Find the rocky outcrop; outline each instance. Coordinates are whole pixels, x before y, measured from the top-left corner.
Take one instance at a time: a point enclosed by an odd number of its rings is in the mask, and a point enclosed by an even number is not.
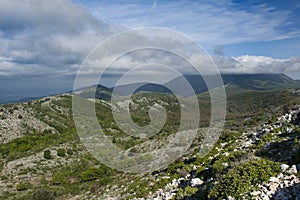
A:
[[[283,168],[282,166],[283,172],[281,173],[276,177],[270,177],[269,182],[258,185],[259,190],[254,191],[250,193],[253,199],[259,200],[263,199],[264,200],[283,200],[300,199],[300,180],[298,176],[297,178],[297,170],[295,164],[288,168],[287,169],[285,164]]]

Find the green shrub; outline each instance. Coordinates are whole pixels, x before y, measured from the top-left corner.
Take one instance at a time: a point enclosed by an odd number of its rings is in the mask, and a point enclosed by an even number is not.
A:
[[[73,130],[69,132],[64,132],[60,134],[51,134],[43,135],[39,133],[37,133],[33,135],[26,135],[20,138],[13,139],[13,140],[7,143],[3,144],[0,145],[0,158],[5,159],[8,161],[14,160],[18,158],[25,157],[31,155],[32,153],[36,153],[41,151],[44,149],[60,144],[65,143],[65,142],[75,140],[76,138],[75,130]]]
[[[86,182],[87,181],[95,180],[102,177],[106,174],[105,170],[101,168],[91,168],[81,173],[80,177],[82,181]]]
[[[55,172],[52,177],[52,181],[50,182],[54,185],[57,185],[66,183],[67,181],[65,174],[61,172]]]
[[[188,186],[184,188],[179,188],[176,195],[176,199],[184,199],[188,197],[190,197],[194,195],[198,192],[198,189],[196,188],[190,187],[192,186]]]
[[[41,189],[39,190],[38,190],[33,193],[32,200],[55,200],[55,192],[54,192],[50,190],[45,189]]]
[[[251,160],[239,165],[234,168],[229,170],[228,173],[222,176],[221,179],[213,188],[209,193],[210,198],[216,199],[220,197],[225,198],[229,196],[236,197],[234,198],[239,198],[241,194],[248,192],[251,188],[251,187],[268,180],[271,176],[275,176],[276,174],[280,172],[280,165],[271,161],[264,159],[257,160]]]
[[[64,149],[58,149],[57,151],[57,155],[61,157],[65,157],[66,153],[66,150]]]
[[[196,188],[192,188],[194,187],[187,186],[184,190],[184,196],[187,197],[191,196],[197,193],[198,189]]]
[[[67,154],[69,155],[73,155],[74,153],[75,152],[71,149],[67,149]]]
[[[267,143],[272,141],[272,137],[271,133],[268,133],[259,138],[258,142],[256,142],[260,145],[265,145]]]
[[[51,159],[52,158],[51,153],[51,151],[49,150],[45,150],[44,153],[44,158],[47,159]]]
[[[40,184],[43,185],[47,185],[48,183],[48,181],[47,181],[45,176],[42,176],[40,180]]]
[[[22,191],[27,190],[33,187],[32,186],[30,183],[19,183],[16,187],[17,191]]]
[[[0,180],[8,180],[8,177],[4,175],[1,175],[0,178]]]

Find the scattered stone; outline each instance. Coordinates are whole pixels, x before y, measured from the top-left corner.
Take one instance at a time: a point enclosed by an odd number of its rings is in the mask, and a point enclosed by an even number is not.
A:
[[[283,172],[285,172],[289,167],[289,165],[285,164],[283,164],[280,166]]]
[[[269,188],[270,194],[274,194],[276,191],[279,185],[278,183],[270,183],[270,184]]]
[[[270,177],[269,182],[273,182],[278,183],[279,181],[279,179],[275,177]]]
[[[230,155],[228,154],[230,153],[226,152],[222,154],[227,157]]]
[[[292,165],[290,169],[289,168],[288,173],[295,174],[297,174],[297,170],[296,165]]]
[[[227,163],[223,163],[221,164],[225,167],[228,167],[230,165]]]
[[[261,192],[259,191],[254,191],[250,193],[252,196],[257,196],[261,194]]]
[[[277,177],[278,179],[282,179],[284,176],[281,172]]]
[[[202,185],[203,183],[203,181],[202,180],[198,178],[195,178],[191,180],[191,185],[192,187],[196,187]]]

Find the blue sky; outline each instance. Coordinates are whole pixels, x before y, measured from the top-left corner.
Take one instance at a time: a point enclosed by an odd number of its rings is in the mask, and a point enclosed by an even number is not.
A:
[[[300,37],[300,18],[300,2],[293,0],[284,1],[280,0],[272,0],[262,1],[255,0],[251,1],[241,0],[237,1],[217,0],[210,1],[206,0],[198,1],[168,1],[164,0],[146,1],[82,1],[78,0],[77,2],[87,7],[96,18],[125,27],[132,28],[149,26],[158,27],[166,27],[180,31],[194,38],[212,53],[215,46],[224,45],[224,53],[229,56],[237,56],[246,54],[268,56],[279,58],[287,58],[300,55]]]
[[[296,0],[250,0],[201,0],[197,1],[183,0],[174,1],[160,0],[149,1],[133,0],[129,1],[123,0],[53,0],[49,1],[29,0],[0,0],[0,89],[2,93],[2,97],[16,95],[21,96],[36,96],[51,92],[52,93],[71,90],[74,77],[84,59],[96,45],[115,34],[134,28],[147,27],[160,27],[178,31],[192,38],[205,48],[223,73],[285,73],[300,80],[300,19],[300,2]],[[132,64],[144,61],[136,57],[125,57],[117,69],[121,71]],[[117,46],[131,45],[129,43],[124,43]],[[214,54],[218,48],[218,55]],[[94,74],[92,68],[89,73]],[[195,59],[195,54],[190,56]],[[25,91],[22,95],[20,91]]]

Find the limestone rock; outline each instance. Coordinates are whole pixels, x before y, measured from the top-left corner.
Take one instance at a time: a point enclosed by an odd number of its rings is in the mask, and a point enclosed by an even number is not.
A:
[[[283,164],[280,166],[283,172],[285,172],[289,167],[289,165],[285,164]]]
[[[203,184],[203,181],[202,180],[198,178],[195,178],[191,180],[191,186],[194,187],[198,186]]]

